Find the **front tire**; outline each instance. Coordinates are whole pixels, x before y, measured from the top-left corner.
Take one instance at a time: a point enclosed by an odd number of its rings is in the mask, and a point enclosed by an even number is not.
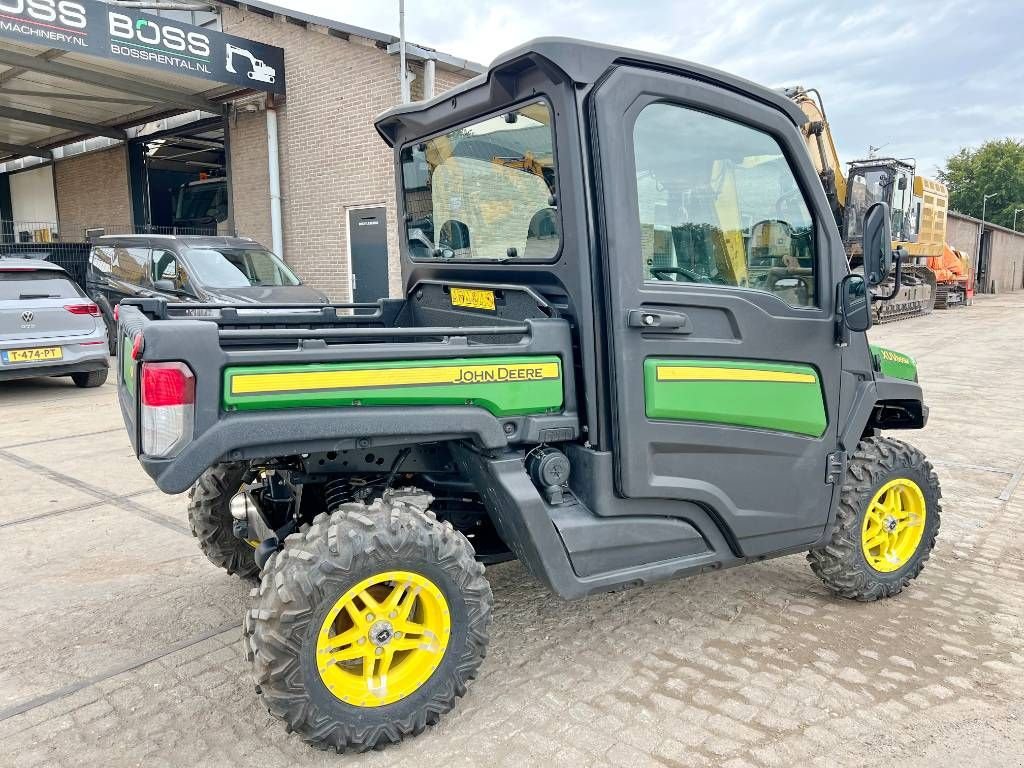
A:
[[[254,559],[254,547],[234,535],[230,504],[231,498],[239,491],[248,467],[246,463],[224,463],[215,465],[204,472],[189,493],[188,518],[193,535],[198,539],[201,550],[214,565],[242,578],[255,578],[260,571]]]
[[[808,559],[813,571],[834,594],[851,599],[871,601],[896,595],[920,574],[933,549],[940,524],[941,491],[936,472],[920,450],[892,438],[872,437],[861,441],[850,460],[842,488],[835,526],[830,542],[825,547],[809,552]]]
[[[244,625],[243,642],[263,704],[306,742],[321,749],[365,751],[395,743],[436,723],[466,692],[485,655],[492,608],[492,593],[467,538],[426,511],[429,495],[398,490],[369,505],[350,503],[318,516],[307,531],[287,537],[283,550],[269,558]]]

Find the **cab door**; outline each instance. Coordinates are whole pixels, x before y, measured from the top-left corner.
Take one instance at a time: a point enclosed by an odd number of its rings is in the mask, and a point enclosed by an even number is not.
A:
[[[596,125],[598,183],[613,400],[613,445],[618,493],[627,498],[667,498],[697,502],[718,517],[739,554],[752,556],[815,542],[825,529],[832,499],[829,458],[836,450],[841,353],[834,340],[834,281],[846,265],[836,227],[796,126],[780,110],[755,99],[685,77],[624,66],[613,71],[593,93],[590,114]]]

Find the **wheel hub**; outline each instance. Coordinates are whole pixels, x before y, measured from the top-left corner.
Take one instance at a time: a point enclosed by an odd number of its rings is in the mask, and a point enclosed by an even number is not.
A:
[[[904,566],[915,554],[923,537],[927,510],[923,492],[915,482],[907,478],[896,478],[884,484],[875,494],[869,503],[864,515],[861,544],[863,556],[870,567],[879,572],[893,572]]]
[[[388,621],[376,621],[370,628],[368,634],[368,638],[375,646],[380,647],[386,646],[395,636],[395,631],[393,625]]]
[[[359,707],[376,707],[386,705],[407,697],[427,681],[442,662],[450,637],[452,624],[447,601],[438,586],[422,575],[407,571],[387,571],[362,580],[338,598],[327,612],[316,641],[316,662],[321,681],[334,696],[346,704]]]

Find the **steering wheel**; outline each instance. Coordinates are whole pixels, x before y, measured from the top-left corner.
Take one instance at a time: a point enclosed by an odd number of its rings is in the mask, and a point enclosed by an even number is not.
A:
[[[691,282],[703,282],[706,280],[689,270],[679,267],[652,267],[649,268],[651,273],[657,280],[665,280],[668,278],[662,277],[662,274],[669,275],[681,275]]]

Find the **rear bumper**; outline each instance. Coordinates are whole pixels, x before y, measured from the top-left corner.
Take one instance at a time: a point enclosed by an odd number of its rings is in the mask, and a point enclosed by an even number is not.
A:
[[[110,367],[105,329],[101,325],[100,332],[86,336],[76,337],[72,340],[62,337],[5,343],[1,348],[5,350],[60,346],[63,352],[62,360],[43,363],[0,363],[0,381],[37,377],[66,376],[74,373],[94,371]]]

